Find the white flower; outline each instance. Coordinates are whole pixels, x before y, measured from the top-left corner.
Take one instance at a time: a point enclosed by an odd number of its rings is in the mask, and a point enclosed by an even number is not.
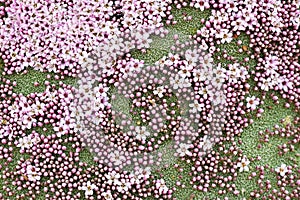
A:
[[[12,116],[13,115],[17,113],[18,113],[19,109],[17,105],[13,104],[12,105],[8,107],[8,111],[9,109]]]
[[[205,81],[206,78],[202,70],[198,69],[194,69],[193,72],[194,79],[193,77],[194,82],[201,81]]]
[[[137,171],[130,173],[130,183],[132,184],[136,184],[138,185],[143,182],[150,178],[151,170],[150,166],[145,168],[139,168],[135,170]]]
[[[194,7],[197,8],[198,8],[202,11],[204,11],[205,8],[209,8],[209,2],[206,0],[200,0],[200,1],[195,3]]]
[[[100,85],[94,88],[94,92],[96,95],[96,97],[105,96],[107,96],[107,93],[109,90],[110,89],[102,84],[98,84]]]
[[[115,73],[115,69],[112,67],[110,66],[112,65],[106,65],[102,67],[103,72],[102,70],[103,73],[108,75],[109,76],[114,74]]]
[[[219,90],[220,90],[222,86],[225,81],[226,76],[222,74],[221,75],[215,74],[214,77],[209,81],[211,81],[211,85],[215,88]]]
[[[207,136],[206,134],[203,138],[203,140],[201,143],[200,141],[200,145],[204,151],[208,150],[212,148],[212,142],[211,141]]]
[[[229,69],[230,70],[227,70],[228,81],[230,82],[237,83],[239,76],[241,72],[240,71],[240,65],[236,63],[234,64],[230,64],[228,65]]]
[[[247,105],[247,108],[250,108],[252,110],[256,110],[254,109],[258,106],[256,105],[259,105],[259,100],[254,96],[250,97],[247,97],[246,99],[247,103],[246,107]]]
[[[134,21],[134,17],[132,17],[128,15],[124,15],[124,18],[121,23],[126,27],[131,28],[131,30],[135,22]]]
[[[25,115],[23,117],[23,123],[27,129],[30,129],[32,126],[32,124],[37,122],[38,121],[29,114]]]
[[[218,37],[221,38],[221,43],[225,43],[225,42],[229,43],[231,42],[233,38],[232,39],[233,34],[231,32],[230,33],[228,29],[222,29],[220,32],[220,34],[218,34]],[[217,37],[217,35],[215,36]]]
[[[289,91],[290,88],[292,91],[293,87],[293,83],[291,82],[289,82],[289,80],[285,78],[280,78],[282,79],[278,79],[277,82],[279,89],[284,91],[287,92]]]
[[[168,61],[166,59],[168,58],[165,56],[164,55],[161,59],[156,62],[155,61],[155,65],[163,67],[166,63]]]
[[[139,185],[142,181],[139,180],[137,172],[133,173],[132,171],[129,175],[130,182],[131,184],[135,184]]]
[[[172,78],[171,76],[170,81],[170,83],[173,87],[173,89],[183,88],[190,87],[191,85],[190,81],[188,80],[190,79],[187,79],[183,77],[182,77],[177,74],[175,77],[176,78]]]
[[[48,101],[53,101],[57,99],[57,91],[51,92],[50,92],[48,88],[46,91],[45,98],[46,96],[45,100]]]
[[[247,7],[249,8],[246,7],[245,9],[242,9],[240,14],[242,14],[242,16],[246,23],[247,21],[248,23],[252,21],[251,20],[255,18],[254,13],[251,8]]]
[[[180,59],[179,55],[177,54],[175,54],[169,53],[168,58],[169,59],[165,60],[165,64],[168,66],[177,65]]]
[[[40,180],[40,173],[39,171],[40,169],[34,166],[30,165],[28,165],[26,169],[26,173],[29,181],[33,181]]]
[[[298,11],[298,15],[295,16],[291,18],[291,22],[292,22],[295,27],[296,25],[297,30],[299,28],[300,22],[300,14]]]
[[[170,79],[170,83],[173,87],[173,89],[176,89],[181,88],[181,84],[179,83],[181,83],[180,79],[183,79],[178,76],[180,75],[176,75],[176,77],[174,78],[171,77]]]
[[[35,144],[39,143],[41,140],[39,136],[37,135],[36,135],[32,138],[31,136],[27,136],[30,137],[32,143]]]
[[[184,88],[191,87],[191,81],[190,83],[189,79],[182,79],[182,88]]]
[[[228,16],[229,15],[224,12],[217,11],[213,10],[212,14],[209,19],[212,20],[213,20],[213,22],[215,25],[219,24],[224,21],[227,21],[228,17]]]
[[[189,62],[185,61],[183,66],[182,64],[180,67],[180,69],[178,73],[180,76],[184,78],[189,77],[191,76],[191,72],[193,68],[193,65],[187,63]]]
[[[203,70],[202,68],[202,72],[203,78],[205,81],[211,81],[214,77],[212,76],[214,76],[213,72],[213,68],[211,64],[209,66],[205,66]]]
[[[119,187],[118,185],[117,188],[117,190],[120,192],[127,192],[131,187],[131,186],[130,182],[126,182],[126,180],[124,179],[120,179],[122,180],[118,182]]]
[[[168,187],[166,185],[165,181],[162,179],[158,180],[157,179],[156,186],[157,190],[158,189],[160,194],[164,194],[167,193],[168,189]]]
[[[140,39],[140,43],[141,44],[137,45],[137,49],[141,49],[145,48],[146,49],[150,48],[150,44],[152,43],[152,39],[150,38],[145,38],[147,37]]]
[[[221,66],[221,64],[219,63],[216,68],[213,69],[213,73],[214,75],[215,76],[219,78],[225,79],[226,77],[226,72],[227,70]]]
[[[199,104],[195,99],[194,103],[188,105],[192,108],[191,112],[196,113],[198,110],[199,112],[202,111],[203,106],[204,108],[204,104],[203,103]]]
[[[63,135],[67,134],[67,129],[66,131],[63,127],[59,126],[58,127],[54,127],[53,129],[56,133],[57,137],[61,137]]]
[[[224,11],[226,12],[222,11],[216,11],[216,13],[215,13],[218,17],[219,15],[220,21],[225,22],[223,21],[228,21],[229,17],[228,12]],[[215,12],[214,10],[211,12]]]
[[[59,89],[58,91],[59,95],[58,94],[59,98],[63,99],[67,102],[69,102],[72,98],[73,100],[73,95],[71,90],[68,90],[60,88]]]
[[[208,97],[208,87],[206,86],[204,87],[200,87],[199,92],[198,90],[198,94],[202,95],[204,99],[207,99]]]
[[[262,83],[260,87],[261,87],[261,90],[268,91],[270,90],[268,89],[272,89],[271,86],[272,88],[272,83],[271,78],[266,78],[268,79],[263,78],[262,81]]]
[[[143,180],[147,180],[150,176],[151,172],[151,168],[149,167],[147,167],[143,169],[139,169],[136,173],[136,174],[138,177],[138,179]]]
[[[89,83],[80,83],[80,87],[78,91],[79,94],[83,96],[84,95],[86,97],[90,97],[92,94],[92,86],[91,82],[87,82]],[[98,88],[96,87],[94,90],[95,90]],[[96,91],[95,92],[96,94]]]
[[[37,101],[32,107],[33,110],[35,114],[38,114],[43,115],[44,113],[45,108],[45,104],[40,102],[41,101]]]
[[[107,101],[109,101],[109,98],[105,96],[100,96],[96,98],[94,98],[92,108],[93,106],[93,109],[97,111],[100,110],[105,110],[103,109],[111,104]]]
[[[86,103],[79,105],[78,108],[81,112],[81,113],[85,113],[80,115],[83,117],[88,116],[91,116],[93,112],[93,108],[91,107],[94,105],[89,105],[92,103],[90,102],[86,102]]]
[[[94,115],[96,116],[93,118],[93,124],[94,122],[97,126],[98,125],[102,122],[103,122],[103,121],[105,117],[105,116],[102,112],[98,112]]]
[[[113,200],[113,196],[112,196],[111,192],[107,191],[109,192],[103,192],[102,195],[103,196],[105,200]]]
[[[87,62],[87,57],[88,59],[89,55],[86,51],[82,51],[80,55],[79,56],[79,64],[81,65],[86,62]]]
[[[180,145],[179,143],[179,148],[177,149],[177,153],[178,153],[180,157],[185,157],[183,156],[187,155],[191,156],[192,153],[187,149],[191,148],[192,145],[191,144],[187,144],[181,143]]]
[[[226,96],[223,91],[224,90],[216,90],[218,91],[209,90],[208,93],[209,95],[209,99],[213,105],[217,105],[222,104],[224,105],[226,102]]]
[[[235,31],[239,30],[240,31],[244,31],[246,29],[246,25],[245,21],[240,18],[237,19],[232,21],[231,24],[233,27],[233,29],[231,30]]]
[[[120,152],[118,151],[116,151],[109,154],[109,156],[110,160],[116,164],[114,165],[119,165],[121,164],[126,160],[124,156],[120,155]]]
[[[91,195],[93,195],[93,190],[96,189],[96,185],[95,184],[91,184],[89,180],[86,184],[86,186],[83,186],[78,189],[86,191],[85,192],[85,196],[87,197]]]
[[[200,44],[199,48],[204,51],[208,50],[209,48],[209,47],[204,40],[202,40],[202,44]]]
[[[271,80],[271,84],[272,86],[276,86],[276,85],[280,88],[278,89],[283,89],[279,87],[281,86],[280,85],[284,82],[284,78],[281,76],[280,75],[280,74],[275,71],[273,71],[270,75]]]
[[[266,73],[269,74],[276,72],[274,71],[278,69],[278,65],[280,64],[280,61],[278,57],[277,56],[273,56],[269,55],[271,56],[266,57],[265,64]]]
[[[210,33],[209,31],[210,30],[205,27],[207,26],[205,26],[201,28],[200,31],[202,37],[208,38]]]
[[[242,158],[241,162],[237,163],[237,167],[241,168],[238,170],[241,172],[245,171],[249,171],[249,167],[247,166],[251,163],[250,162],[247,158],[243,157],[245,158]]]
[[[276,168],[275,171],[281,175],[283,177],[285,177],[285,175],[288,171],[286,164],[281,164],[281,166]]]
[[[30,138],[31,137],[26,136],[24,137],[19,139],[18,142],[17,147],[21,147],[22,150],[25,148],[29,149],[30,148],[33,146],[35,140]]]
[[[145,141],[148,135],[149,136],[150,134],[147,130],[146,132],[146,127],[144,126],[137,126],[135,129],[136,133],[137,133],[136,137],[138,140]]]
[[[237,78],[238,76],[241,80],[245,80],[247,75],[248,75],[248,71],[245,67],[241,66],[240,65],[240,69],[238,75],[237,73]]]
[[[226,7],[225,8],[228,13],[231,13],[233,11],[234,12],[238,12],[238,3],[234,1],[230,1],[225,4]]]
[[[74,128],[75,124],[76,124],[75,119],[71,118],[70,117],[68,113],[67,116],[61,119],[59,123],[59,127],[60,126],[65,130],[69,130],[73,128]]]
[[[107,182],[109,185],[116,184],[118,181],[120,177],[120,174],[115,171],[111,171],[113,172],[109,172],[108,174],[105,174],[105,177],[108,179]]]
[[[157,15],[158,14],[162,17],[166,17],[166,13],[165,15],[166,9],[166,5],[165,5],[161,3],[155,3],[158,5],[156,5],[154,10],[153,15]]]
[[[154,90],[153,91],[154,95],[156,95],[160,98],[164,97],[163,96],[163,93],[166,92],[165,88],[163,86],[159,86],[161,87],[158,87]]]
[[[211,67],[212,67],[213,62],[213,58],[209,55],[205,55],[204,57],[199,59],[200,63],[204,68]]]
[[[278,34],[281,33],[281,28],[285,26],[284,25],[281,21],[282,21],[282,18],[275,16],[277,17],[272,17],[271,20],[271,24],[274,25],[270,27],[270,30],[273,32],[277,32]]]
[[[187,61],[189,65],[191,65],[195,66],[197,61],[198,61],[199,55],[195,49],[193,51],[190,49],[188,49],[185,53],[185,58]]]
[[[11,125],[7,126],[3,126],[1,129],[0,127],[0,138],[3,138],[9,136],[9,138],[11,138],[14,132],[13,133]],[[0,120],[0,124],[1,126],[1,121],[2,121],[3,124],[3,120],[1,120]]]

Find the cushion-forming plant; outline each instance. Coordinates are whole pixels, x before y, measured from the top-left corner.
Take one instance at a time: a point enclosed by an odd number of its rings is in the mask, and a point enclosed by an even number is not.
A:
[[[0,54],[1,58],[0,93],[0,199],[11,199],[173,199],[298,199],[300,192],[300,136],[299,115],[300,99],[299,28],[300,20],[299,1],[295,0],[248,0],[244,1],[224,0],[159,1],[155,0],[46,0],[0,1]]]

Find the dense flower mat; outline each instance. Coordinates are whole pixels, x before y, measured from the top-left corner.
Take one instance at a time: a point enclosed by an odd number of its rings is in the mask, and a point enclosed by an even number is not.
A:
[[[125,199],[284,199],[300,199],[300,119],[299,115],[300,101],[299,27],[300,23],[299,1],[261,0],[193,0],[189,1],[125,0],[118,1],[98,0],[0,0],[0,54],[1,58],[0,93],[0,199],[102,199],[106,200]]]

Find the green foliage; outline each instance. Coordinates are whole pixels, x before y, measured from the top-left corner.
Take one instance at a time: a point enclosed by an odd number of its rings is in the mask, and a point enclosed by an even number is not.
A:
[[[26,74],[22,73],[18,74],[14,74],[6,76],[6,78],[12,81],[16,81],[17,85],[14,88],[14,92],[17,93],[22,93],[23,95],[27,95],[31,93],[35,92],[39,93],[45,91],[45,81],[49,81],[51,84],[55,84],[58,85],[59,81],[63,81],[66,84],[75,86],[76,84],[76,79],[75,79],[71,77],[67,77],[63,80],[55,80],[54,78],[54,74],[52,73],[45,73],[29,68]],[[47,80],[47,74],[51,74],[51,78]],[[34,86],[35,81],[36,82],[40,84],[38,86]]]

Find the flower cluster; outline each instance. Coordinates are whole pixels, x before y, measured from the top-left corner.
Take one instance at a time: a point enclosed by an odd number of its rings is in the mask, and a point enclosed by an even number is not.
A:
[[[5,196],[18,199],[35,198],[45,193],[45,199],[130,199],[139,200],[151,197],[158,199],[173,199],[177,188],[182,186],[179,179],[174,188],[161,173],[164,155],[169,153],[181,163],[188,164],[190,181],[193,189],[205,192],[215,190],[218,195],[243,193],[235,183],[238,176],[242,173],[250,179],[258,176],[259,191],[250,191],[251,198],[274,199],[299,199],[300,174],[298,160],[291,157],[289,162],[278,163],[273,167],[255,165],[260,158],[253,158],[239,148],[240,140],[236,140],[253,121],[252,116],[260,117],[264,111],[262,107],[267,97],[279,104],[279,95],[286,100],[285,108],[294,107],[297,114],[300,108],[299,49],[299,2],[290,0],[284,3],[278,0],[270,1],[248,0],[243,1],[229,0],[193,0],[189,1],[127,0],[114,1],[102,0],[52,0],[46,1],[30,0],[0,1],[0,55],[4,63],[3,75],[9,78],[0,77],[0,166]],[[171,27],[177,23],[171,11],[187,7],[200,11],[211,10],[210,16],[199,21],[201,27],[183,43],[177,33],[171,37],[175,40],[170,52],[165,54],[152,65],[132,56],[132,49],[146,54],[154,40],[152,36],[165,37],[169,32],[165,25]],[[57,84],[50,84],[51,74],[47,75],[44,92],[33,92],[27,95],[16,94],[14,90],[17,83],[9,80],[10,74],[25,72],[30,68],[53,74],[55,79],[71,76],[77,78],[77,86],[66,85],[61,81]],[[288,142],[278,146],[278,156],[293,154],[299,143],[299,117],[295,117],[293,121],[289,118],[283,119],[282,126],[276,125],[273,131],[260,132],[261,142],[267,143],[272,136],[283,138]],[[246,57],[239,61],[231,52],[223,50],[223,46],[235,44]],[[271,189],[270,180],[265,180],[266,169],[275,176],[279,190]],[[249,46],[242,45],[240,38],[243,34],[250,38]],[[91,162],[83,161],[82,154],[91,153]],[[184,171],[175,163],[167,163],[167,166]],[[255,66],[250,66],[249,60],[256,61]],[[7,184],[12,184],[17,191],[11,189]],[[7,166],[14,163],[13,169]],[[193,17],[186,16],[187,21]]]
[[[133,5],[131,1],[119,1],[113,2],[105,0],[100,2],[98,1],[57,1],[44,2],[28,0],[29,1],[15,1],[8,6],[5,10],[9,17],[1,19],[1,38],[0,43],[1,47],[0,54],[6,65],[5,73],[21,72],[30,66],[36,70],[59,73],[70,76],[75,76],[80,68],[80,66],[87,58],[88,53],[102,45],[108,46],[112,47],[109,52],[117,51],[112,43],[111,39],[115,39],[114,43],[118,42],[118,38],[128,31],[136,32],[135,37],[139,38],[136,42],[139,49],[149,47],[150,40],[146,37],[141,38],[138,34],[138,30],[151,30],[155,29],[159,32],[159,28],[162,27],[162,17],[166,17],[166,13],[169,9],[169,0],[162,3],[158,1],[142,1],[138,2]]]

